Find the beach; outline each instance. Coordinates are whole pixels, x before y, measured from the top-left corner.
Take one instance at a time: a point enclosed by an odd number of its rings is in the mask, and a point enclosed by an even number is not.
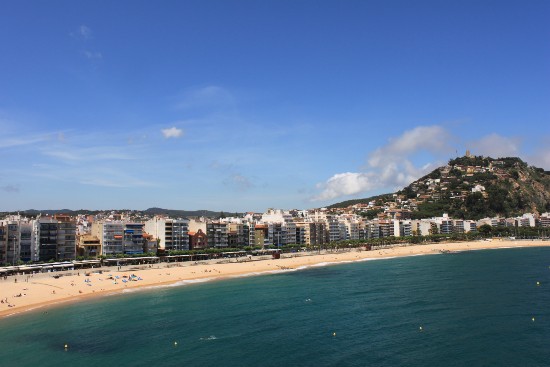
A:
[[[91,297],[99,297],[137,289],[222,279],[243,276],[265,274],[284,271],[294,271],[308,267],[349,262],[398,257],[448,253],[487,249],[531,247],[550,246],[550,241],[528,241],[495,240],[489,241],[464,242],[401,246],[367,251],[360,249],[341,249],[337,251],[323,251],[319,253],[304,252],[283,254],[279,260],[267,256],[255,257],[227,258],[196,262],[163,263],[152,265],[113,267],[102,267],[97,269],[12,276],[0,279],[0,318],[38,309],[47,313],[47,308],[63,303],[75,301],[83,301]]]

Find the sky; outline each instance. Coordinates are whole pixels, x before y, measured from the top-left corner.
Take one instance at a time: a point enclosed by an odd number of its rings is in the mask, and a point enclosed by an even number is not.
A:
[[[145,209],[151,207],[188,210],[264,211],[268,208],[303,209],[322,207],[344,200],[394,192],[469,149],[472,154],[495,157],[519,156],[530,164],[550,171],[550,2],[545,0],[509,1],[312,0],[218,1],[13,1],[0,0],[0,211],[35,209]]]

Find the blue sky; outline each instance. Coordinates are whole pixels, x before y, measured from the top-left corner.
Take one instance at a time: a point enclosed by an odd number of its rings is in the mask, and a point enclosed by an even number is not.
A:
[[[213,1],[0,1],[0,210],[70,208],[106,209],[111,208],[145,209],[152,206],[191,210],[262,211],[269,208],[317,208],[350,198],[365,197],[398,189],[468,149],[477,155],[519,156],[531,164],[550,170],[550,1]]]

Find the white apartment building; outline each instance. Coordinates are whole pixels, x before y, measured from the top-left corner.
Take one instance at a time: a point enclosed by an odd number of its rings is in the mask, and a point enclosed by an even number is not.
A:
[[[420,236],[427,236],[431,234],[432,234],[432,223],[430,219],[422,219],[418,220],[412,220],[411,223],[413,233]]]
[[[477,230],[477,228],[476,221],[472,220],[464,220],[463,223],[464,227],[464,231],[465,233],[472,232],[476,232]]]
[[[536,220],[535,216],[531,213],[524,213],[521,218],[520,216],[518,223],[518,226],[525,227],[535,227],[536,225]]]
[[[20,247],[21,235],[20,220],[19,216],[11,216],[0,222],[0,265],[4,264],[7,265],[15,265],[19,259],[20,253]]]
[[[27,218],[17,215],[11,216],[0,222],[0,263],[10,264],[12,265],[20,261],[26,262],[39,260],[37,254],[33,247],[32,236],[32,221]]]
[[[263,213],[260,222],[263,223],[280,223],[289,222],[293,221],[292,215],[287,211],[284,211],[280,209],[274,209],[270,208],[267,212]]]
[[[289,212],[278,209],[268,209],[267,213],[263,213],[259,223],[267,225],[267,238],[265,238],[265,244],[270,245],[277,245],[294,244],[298,243],[299,239],[296,234],[297,228],[292,216]]]
[[[31,256],[34,261],[48,261],[53,260],[57,261],[66,260],[74,260],[76,257],[76,223],[75,219],[67,215],[55,215],[54,217],[44,216],[46,217],[39,216],[32,222],[31,237]]]
[[[300,244],[308,246],[313,246],[320,245],[325,243],[325,225],[323,222],[303,221],[295,221],[296,229],[296,244]]]
[[[410,220],[393,220],[394,231],[393,232],[395,237],[407,237],[412,235],[412,224]]]
[[[172,250],[189,250],[189,237],[188,233],[190,230],[190,221],[187,219],[171,219],[160,216],[156,216],[145,223],[144,230],[155,238],[159,240],[159,248],[169,251]],[[204,233],[206,230],[206,224],[203,231]]]
[[[124,254],[124,249],[123,243],[124,241],[124,223],[121,221],[101,221],[92,223],[92,235],[100,239],[101,246],[103,251],[102,255],[111,256],[109,255]]]
[[[339,216],[339,240],[356,240],[360,239],[360,223],[356,216]]]
[[[0,263],[11,264],[15,264],[19,261],[27,262],[32,261],[49,261],[74,260],[76,257],[76,224],[73,218],[65,215],[57,215],[53,217],[43,217],[39,216],[33,220],[18,215],[14,216],[10,216],[0,222]]]

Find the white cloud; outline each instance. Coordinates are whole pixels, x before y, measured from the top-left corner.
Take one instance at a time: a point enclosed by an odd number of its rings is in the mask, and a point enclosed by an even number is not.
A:
[[[318,184],[317,187],[323,191],[318,195],[312,198],[313,201],[327,200],[348,195],[353,195],[370,190],[375,189],[377,185],[373,176],[366,173],[361,173],[348,172],[344,173],[338,173],[329,178],[326,183]]]
[[[92,36],[92,32],[90,28],[84,25],[81,25],[79,28],[79,34],[83,37],[87,39],[91,38]]]
[[[175,107],[181,109],[202,108],[206,107],[210,108],[229,107],[234,106],[235,98],[230,92],[223,88],[218,86],[213,85],[186,91],[183,96],[182,100]]]
[[[88,27],[86,25],[82,25],[78,28],[77,33],[78,37],[82,39],[87,40],[92,38],[92,30]]]
[[[400,189],[435,168],[435,164],[431,162],[426,163],[418,167],[413,164],[409,157],[420,152],[428,152],[433,158],[449,153],[451,136],[443,127],[435,125],[433,126],[420,126],[405,132],[397,138],[393,138],[384,146],[377,149],[368,156],[367,164],[363,172],[349,172],[336,174],[323,183],[317,184],[317,188],[323,191],[310,200],[315,201],[328,200],[344,196],[361,194],[371,191]]]
[[[550,170],[550,137],[546,139],[543,139],[542,143],[542,147],[536,150],[534,154],[528,157],[528,163],[537,167],[543,168],[546,170]]]
[[[72,130],[30,133],[25,130],[23,122],[13,126],[13,135],[1,135],[0,140],[0,153],[20,156],[21,160],[10,158],[10,164],[5,167],[7,177],[16,182],[0,182],[0,192],[15,193],[23,191],[24,186],[14,185],[19,180],[26,182],[63,182],[77,185],[118,188],[138,188],[159,187],[159,182],[150,173],[153,166],[158,169],[151,156],[157,153],[150,139],[138,142],[131,145],[121,143],[127,138],[127,131],[120,132],[114,129],[106,133]],[[141,168],[127,170],[128,166]],[[19,154],[20,149],[24,154]],[[159,155],[165,154],[159,151]]]
[[[87,48],[87,47],[83,45],[89,45],[89,41],[93,39],[93,33],[91,29],[85,25],[81,25],[78,29],[70,34],[73,38],[79,41],[80,44]],[[88,49],[80,50],[80,54],[87,59],[93,61],[102,60],[103,56],[101,52]]]
[[[90,59],[101,60],[103,57],[101,52],[97,52],[85,50],[81,53],[88,59]]]
[[[5,138],[0,140],[0,148],[8,148],[20,146],[31,145],[48,140],[48,136],[44,135],[44,136],[27,137],[21,138],[17,137],[11,138]]]
[[[81,25],[74,31],[70,32],[70,36],[78,40],[85,41],[91,40],[93,38],[93,34],[92,29],[85,25]]]
[[[164,137],[168,139],[169,138],[177,138],[182,137],[184,133],[183,130],[175,127],[170,127],[172,128],[162,129],[161,130],[161,131]]]
[[[76,163],[98,161],[132,160],[136,158],[129,153],[128,153],[117,147],[103,146],[97,146],[99,147],[81,148],[63,147],[63,150],[57,149],[46,149],[42,152],[44,155],[56,158],[68,163],[72,162]]]
[[[467,145],[473,154],[478,155],[489,156],[494,158],[505,157],[515,157],[520,155],[521,139],[516,137],[505,137],[495,133],[494,133],[472,142]]]
[[[253,185],[251,181],[246,177],[241,174],[237,173],[233,173],[235,174],[231,174],[228,180],[224,181],[225,185],[233,186],[242,191],[247,190],[253,187]]]
[[[151,176],[145,175],[141,175],[139,171],[125,172],[117,162],[103,161],[98,164],[89,164],[59,165],[55,161],[50,164],[33,164],[33,170],[25,170],[20,174],[25,176],[46,181],[53,181],[68,182],[72,184],[76,183],[86,185],[102,187],[123,188],[146,187],[158,187],[157,183],[148,180]]]
[[[129,176],[123,176],[119,177],[115,177],[114,179],[108,178],[92,177],[80,179],[79,183],[86,185],[105,187],[116,188],[122,188],[145,187],[154,187],[155,185],[149,182],[142,180]]]
[[[446,160],[453,155],[457,145],[464,146],[476,155],[490,156],[494,158],[505,157],[522,157],[521,143],[522,139],[518,137],[507,137],[494,133],[484,136],[477,140],[464,143],[441,126],[420,126],[407,131],[395,138],[390,138],[387,144],[377,149],[368,155],[366,165],[358,172],[349,172],[335,174],[326,181],[316,185],[322,191],[310,200],[317,201],[333,199],[344,196],[362,194],[378,191],[392,191],[401,189],[439,166],[445,164]],[[548,169],[550,168],[550,149],[539,148],[534,155],[523,157],[529,164]],[[413,163],[413,156],[426,152],[424,160],[429,159],[433,161],[419,165]]]
[[[426,151],[437,154],[452,151],[449,147],[449,143],[451,139],[450,135],[443,127],[436,125],[431,126],[420,126],[410,130],[406,131],[400,136],[396,138],[390,138],[389,143],[371,153],[368,162],[369,166],[374,167],[380,167],[396,160],[404,158],[413,153],[420,151]]]
[[[217,171],[221,173],[226,176],[223,180],[222,183],[226,186],[238,189],[238,190],[243,191],[253,188],[255,185],[250,178],[246,176],[239,172],[238,168],[235,164],[222,162],[218,160],[215,160],[210,163],[209,167],[214,171]]]

